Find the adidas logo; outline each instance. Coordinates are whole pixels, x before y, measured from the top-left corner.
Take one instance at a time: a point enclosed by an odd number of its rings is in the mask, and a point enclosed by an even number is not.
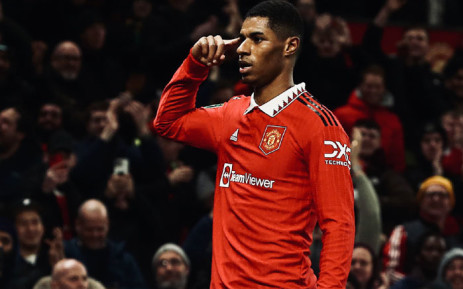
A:
[[[230,140],[233,141],[235,141],[235,143],[238,139],[238,135],[239,129],[235,129],[237,130],[230,136]]]

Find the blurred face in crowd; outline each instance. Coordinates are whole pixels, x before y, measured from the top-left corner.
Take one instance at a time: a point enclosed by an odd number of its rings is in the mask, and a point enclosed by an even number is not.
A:
[[[442,257],[446,250],[446,245],[445,241],[441,236],[437,236],[431,235],[425,240],[421,249],[419,256],[418,255],[420,265],[425,271],[425,272],[433,275],[437,273],[438,266]]]
[[[2,248],[5,253],[8,253],[12,251],[13,247],[13,239],[11,235],[7,232],[3,231],[0,231],[0,248]]]
[[[459,69],[458,69],[457,73],[446,81],[446,84],[447,88],[454,92],[458,97],[463,99],[463,68]]]
[[[106,32],[106,28],[104,24],[102,23],[95,23],[88,27],[87,27],[81,35],[81,38],[83,46],[91,50],[99,50],[103,48],[105,42]]]
[[[443,147],[443,140],[441,135],[437,132],[429,132],[431,133],[427,133],[422,137],[421,142],[421,149],[422,153],[426,160],[431,161],[432,161],[436,158],[437,154],[442,153]]]
[[[159,288],[169,288],[182,289],[186,288],[189,271],[188,267],[183,260],[180,255],[175,252],[171,251],[167,251],[160,255],[156,264],[155,263],[156,276],[156,280]]]
[[[84,246],[90,249],[103,249],[106,245],[106,241],[109,228],[109,221],[106,215],[99,212],[83,212],[78,218],[76,222],[76,231],[81,241]]]
[[[18,238],[19,246],[27,248],[35,248],[40,246],[44,232],[44,228],[40,215],[35,211],[23,211],[16,216],[15,222]]]
[[[374,106],[380,106],[385,90],[384,80],[381,75],[368,73],[364,77],[362,82],[359,88],[361,92],[362,98],[367,104]]]
[[[362,136],[362,138],[360,150],[360,155],[363,157],[367,157],[373,155],[377,149],[378,150],[381,146],[381,138],[380,133],[381,132],[376,129],[367,128],[363,127],[358,127],[359,130]]]
[[[143,19],[149,16],[152,10],[152,5],[150,1],[148,0],[134,0],[133,5],[133,12],[135,17],[139,19]]]
[[[17,125],[19,120],[21,116],[14,108],[9,108],[0,112],[0,152],[7,150],[13,147],[18,145],[24,137],[24,133],[20,132]]]
[[[463,289],[463,258],[459,257],[458,257],[449,262],[449,263],[446,268],[444,275],[444,278],[446,282],[450,284],[452,289]]]
[[[51,60],[51,65],[55,71],[57,71],[63,79],[68,80],[75,80],[79,75],[81,68],[82,62],[81,57],[82,57],[80,48],[74,43],[69,41],[59,43],[52,55]]]
[[[297,7],[301,15],[305,22],[311,22],[315,20],[316,16],[316,10],[315,1],[313,0],[300,0],[298,1],[297,2]]]
[[[88,119],[87,127],[87,131],[89,135],[97,137],[100,136],[102,132],[108,121],[106,115],[106,111],[102,110],[98,110],[94,111],[91,111],[89,121]]]
[[[424,59],[429,48],[429,41],[428,36],[426,31],[422,29],[411,29],[406,32],[403,38],[404,43],[407,48],[409,56],[414,59]]]
[[[54,104],[46,104],[41,107],[38,118],[38,126],[42,129],[46,131],[52,131],[57,129],[61,127],[62,123],[62,110],[58,105]]]
[[[439,220],[447,216],[451,210],[450,194],[442,185],[433,184],[426,189],[422,200],[420,204],[420,212],[424,214],[424,215],[433,219]]]
[[[373,270],[373,258],[370,253],[367,249],[360,247],[356,247],[353,251],[351,270],[352,274],[356,277],[360,284],[364,285],[368,283],[368,281],[372,278]]]
[[[463,115],[454,114],[453,112],[448,112],[441,116],[441,123],[446,133],[446,136],[450,147],[454,146],[458,140],[459,136],[463,131]]]
[[[61,260],[55,267],[52,278],[51,287],[53,289],[88,289],[88,277],[86,269],[81,263],[74,260]]]
[[[341,50],[341,46],[338,40],[337,41],[336,33],[328,31],[323,31],[315,30],[313,37],[313,41],[317,49],[318,55],[322,58],[332,58],[336,56]]]

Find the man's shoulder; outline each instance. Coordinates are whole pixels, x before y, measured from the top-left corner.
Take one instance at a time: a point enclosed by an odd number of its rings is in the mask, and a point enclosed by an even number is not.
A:
[[[218,108],[226,106],[227,108],[230,107],[230,108],[238,106],[249,105],[250,99],[250,97],[249,96],[241,95],[237,95],[239,96],[234,96],[229,99],[228,101],[221,103],[213,104],[201,107],[201,108],[206,109],[211,109]]]

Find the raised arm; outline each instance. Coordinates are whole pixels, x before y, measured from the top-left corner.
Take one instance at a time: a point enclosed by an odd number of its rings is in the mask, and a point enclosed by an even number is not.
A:
[[[209,67],[216,65],[220,65],[225,59],[225,52],[233,49],[239,42],[238,38],[231,40],[224,40],[219,36],[207,36],[198,40],[192,48],[187,58],[180,67],[164,90],[162,94],[156,118],[154,121],[154,127],[157,133],[165,137],[186,143],[193,146],[214,151],[218,142],[222,116],[222,112],[220,107],[210,108],[195,108],[196,95],[200,85],[207,77],[209,72]]]

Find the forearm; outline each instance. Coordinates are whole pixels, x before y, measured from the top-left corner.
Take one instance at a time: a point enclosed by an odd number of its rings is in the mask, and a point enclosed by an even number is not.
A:
[[[156,118],[154,121],[154,127],[157,133],[163,136],[172,137],[173,132],[169,129],[174,125],[177,120],[195,108],[195,101],[197,92],[200,85],[207,77],[209,69],[195,60],[191,54],[190,54],[174,75],[170,82],[165,88],[162,94]]]

